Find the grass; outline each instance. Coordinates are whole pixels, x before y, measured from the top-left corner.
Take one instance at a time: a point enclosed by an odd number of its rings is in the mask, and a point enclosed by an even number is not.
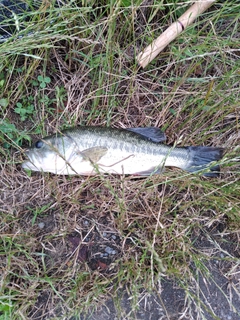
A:
[[[98,2],[72,1],[60,6],[52,4],[42,5],[31,13],[26,21],[26,13],[17,17],[20,27],[19,36],[14,36],[0,45],[0,92],[1,220],[0,261],[1,269],[0,319],[64,319],[97,308],[110,296],[114,298],[119,318],[124,317],[124,311],[117,298],[124,288],[129,291],[133,309],[138,307],[137,299],[141,291],[155,292],[158,283],[169,279],[185,291],[185,302],[182,314],[191,319],[203,319],[206,309],[215,319],[219,319],[218,311],[205,303],[203,297],[206,293],[200,284],[203,278],[209,286],[215,281],[211,261],[218,261],[218,270],[228,279],[232,279],[229,288],[240,294],[236,283],[239,271],[238,255],[240,187],[239,180],[239,83],[239,32],[238,25],[240,5],[229,1],[219,1],[173,42],[144,70],[140,69],[135,60],[136,55],[183,13],[189,2],[125,1]],[[170,144],[223,146],[227,150],[221,164],[222,173],[220,179],[209,179],[168,168],[163,175],[140,179],[113,176],[77,177],[65,177],[39,173],[27,174],[20,167],[23,151],[34,139],[77,124],[123,127],[158,126],[165,130]],[[114,247],[116,254],[111,258],[98,259],[106,244]],[[73,251],[68,237],[79,237],[80,242]],[[78,256],[87,247],[89,257],[82,262]],[[234,309],[234,303],[224,291],[230,309]],[[110,240],[104,236],[104,232],[117,237]],[[223,290],[217,282],[219,293]],[[135,318],[130,313],[127,318]]]

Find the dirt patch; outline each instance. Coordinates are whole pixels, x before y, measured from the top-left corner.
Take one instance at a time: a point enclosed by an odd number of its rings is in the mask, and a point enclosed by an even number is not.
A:
[[[227,235],[223,237],[215,234],[216,228],[212,228],[211,232],[203,233],[195,239],[194,246],[197,250],[201,248],[206,254],[211,253],[212,258],[204,260],[200,259],[202,274],[193,263],[192,268],[193,281],[188,283],[181,283],[181,281],[171,280],[159,279],[159,286],[154,289],[151,293],[145,290],[134,298],[134,303],[132,300],[134,295],[129,288],[118,293],[118,298],[107,300],[105,304],[92,314],[81,315],[70,320],[85,319],[93,320],[98,319],[141,319],[145,320],[152,319],[156,320],[161,319],[177,320],[181,319],[185,320],[190,319],[203,319],[212,320],[217,319],[238,320],[240,316],[240,302],[239,297],[240,285],[239,276],[240,268],[238,258],[238,241],[235,236]],[[236,264],[227,260],[230,256],[235,258]],[[220,223],[218,228],[222,228]]]

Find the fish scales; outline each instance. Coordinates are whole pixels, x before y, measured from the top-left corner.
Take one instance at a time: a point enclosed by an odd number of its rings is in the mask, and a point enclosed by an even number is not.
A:
[[[136,128],[124,129],[93,127],[80,127],[80,126],[42,139],[36,142],[27,152],[28,160],[23,163],[23,168],[35,171],[51,172],[57,174],[73,174],[90,175],[100,173],[126,174],[141,175],[148,175],[161,172],[164,166],[170,166],[177,167],[190,172],[196,172],[207,169],[203,174],[207,176],[219,176],[219,166],[215,164],[211,166],[212,162],[217,161],[222,158],[223,152],[223,148],[206,147],[202,146],[194,147],[175,147],[166,145],[161,142],[166,138],[159,128]]]

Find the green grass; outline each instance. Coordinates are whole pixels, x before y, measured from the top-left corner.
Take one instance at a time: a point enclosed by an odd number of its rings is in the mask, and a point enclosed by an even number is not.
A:
[[[157,282],[172,278],[186,292],[185,311],[191,316],[194,308],[200,318],[206,308],[217,320],[216,311],[202,302],[199,274],[203,275],[207,283],[213,280],[210,262],[215,259],[223,266],[223,274],[234,279],[237,273],[238,261],[235,252],[240,227],[239,140],[239,96],[240,74],[239,52],[240,48],[238,24],[240,5],[231,1],[218,2],[175,40],[145,69],[141,70],[136,62],[135,56],[183,13],[188,5],[180,6],[177,1],[160,2],[154,1],[144,4],[139,1],[73,1],[59,7],[52,4],[35,9],[26,22],[24,15],[18,17],[21,29],[19,34],[0,44],[0,163],[1,167],[0,198],[0,266],[1,274],[0,297],[0,319],[30,319],[44,314],[53,319],[78,315],[102,304],[109,295],[113,296],[120,316],[123,311],[117,298],[123,288],[130,288],[133,308],[137,308],[137,298],[142,289],[155,292]],[[65,177],[36,173],[29,175],[20,168],[24,149],[37,138],[77,124],[123,127],[158,126],[165,130],[170,144],[223,146],[226,150],[224,158],[221,162],[221,178],[208,179],[167,168],[163,175],[139,179],[113,176],[79,177]],[[101,241],[106,230],[117,235],[116,247],[117,255],[106,269],[95,268],[86,262],[80,263],[68,240],[69,235],[76,233],[82,240],[88,234],[98,233]],[[208,250],[200,245],[202,240],[207,245],[212,247]],[[231,300],[227,297],[229,308],[233,307]]]

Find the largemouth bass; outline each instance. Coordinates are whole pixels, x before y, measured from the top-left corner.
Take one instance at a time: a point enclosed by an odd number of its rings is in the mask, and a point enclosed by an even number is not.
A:
[[[183,147],[177,147],[169,146],[164,144],[165,136],[161,130],[153,127],[147,128],[135,128],[123,129],[96,127],[80,127],[65,130],[37,141],[26,153],[29,160],[25,161],[21,166],[25,169],[68,175],[76,174],[83,175],[91,175],[99,173],[126,174],[145,176],[160,173],[165,166],[177,167],[189,172],[196,172],[203,171],[202,175],[213,177],[219,175],[219,166],[215,162],[222,158],[223,153],[223,149],[218,147],[193,146]]]

